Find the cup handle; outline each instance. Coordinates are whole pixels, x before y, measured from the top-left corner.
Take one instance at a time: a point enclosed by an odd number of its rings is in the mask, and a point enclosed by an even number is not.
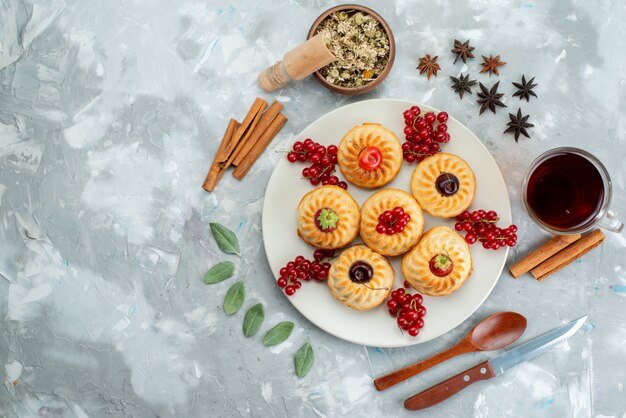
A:
[[[608,212],[599,224],[600,227],[604,228],[613,232],[619,233],[623,230],[624,225],[618,218],[614,216],[613,212],[609,211]]]

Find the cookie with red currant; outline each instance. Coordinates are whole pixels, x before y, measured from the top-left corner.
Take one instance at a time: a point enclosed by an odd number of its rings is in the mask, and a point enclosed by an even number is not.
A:
[[[452,229],[445,226],[439,226],[426,231],[416,246],[404,255],[402,262],[402,270],[405,278],[411,287],[423,294],[431,296],[444,296],[454,293],[462,287],[471,274],[473,267],[469,245],[465,242],[464,238]]]
[[[333,297],[350,308],[357,310],[364,310],[373,308],[382,304],[387,298],[391,290],[394,280],[394,270],[387,258],[373,251],[365,245],[355,245],[343,251],[331,266],[328,276],[327,282],[329,290]]]
[[[365,188],[377,188],[389,183],[396,177],[402,166],[403,160],[403,153],[401,144],[395,133],[379,124],[373,123],[365,123],[349,130],[344,136],[338,145],[337,160],[340,170],[347,181],[357,186]]]
[[[431,215],[446,218],[455,217],[466,210],[472,203],[475,197],[476,181],[475,176],[468,163],[458,156],[446,153],[438,153],[425,159],[416,166],[411,179],[411,192],[424,211]]]
[[[388,256],[395,256],[403,254],[416,244],[422,235],[424,224],[422,209],[414,198],[408,193],[402,190],[389,188],[374,193],[364,202],[361,208],[361,218],[360,235],[366,245],[378,253]]]
[[[329,185],[316,188],[303,196],[297,208],[298,234],[305,242],[317,248],[324,249],[338,249],[344,247],[354,240],[358,233],[360,222],[360,213],[358,204],[346,190],[338,186]]]

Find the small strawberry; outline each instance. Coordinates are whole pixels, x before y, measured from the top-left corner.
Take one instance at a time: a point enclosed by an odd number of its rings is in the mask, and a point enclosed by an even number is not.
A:
[[[317,211],[314,217],[315,219],[315,226],[323,232],[331,232],[337,228],[337,223],[339,219],[339,215],[333,210],[329,208],[322,208]]]
[[[448,275],[453,269],[453,263],[448,254],[440,254],[435,255],[430,261],[429,266],[431,272],[435,275],[440,277]]]

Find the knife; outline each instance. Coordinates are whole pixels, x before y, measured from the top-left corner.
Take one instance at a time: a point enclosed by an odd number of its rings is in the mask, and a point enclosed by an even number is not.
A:
[[[501,375],[505,371],[521,363],[534,358],[548,351],[558,344],[568,339],[580,329],[587,319],[586,315],[557,329],[552,330],[490,360],[481,363],[431,387],[405,400],[405,408],[412,410],[419,410],[427,408],[445,400],[477,381],[486,380]]]

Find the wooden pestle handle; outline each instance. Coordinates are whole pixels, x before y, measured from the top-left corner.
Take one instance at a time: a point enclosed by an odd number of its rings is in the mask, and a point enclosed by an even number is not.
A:
[[[449,359],[467,353],[476,351],[476,349],[464,339],[460,341],[460,342],[446,350],[431,357],[418,362],[376,379],[374,381],[376,388],[380,391],[384,390],[416,375]]]
[[[278,61],[273,65],[260,73],[258,79],[259,84],[265,91],[270,92],[282,87],[292,80],[300,80],[316,71],[334,61],[335,57],[327,47],[325,43],[323,34],[319,33],[296,47],[285,54],[282,61]]]
[[[435,385],[405,400],[404,407],[410,410],[419,410],[427,408],[439,403],[449,398],[455,394],[466,388],[473,383],[478,381],[485,380],[495,377],[495,374],[489,362],[486,361]]]

